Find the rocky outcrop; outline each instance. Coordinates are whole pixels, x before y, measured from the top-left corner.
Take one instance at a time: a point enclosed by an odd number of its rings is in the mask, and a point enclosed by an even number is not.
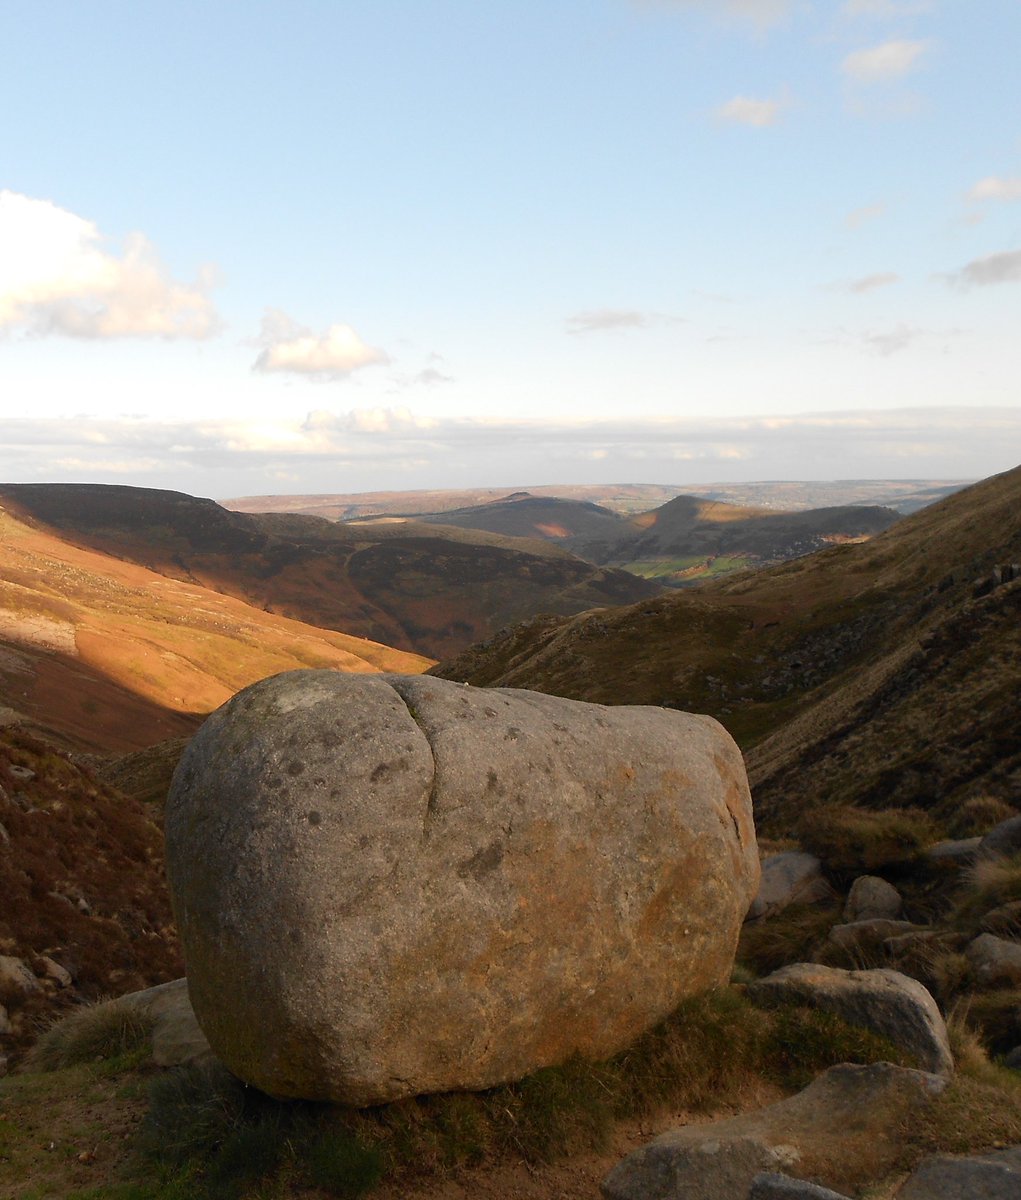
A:
[[[753,1179],[747,1200],[850,1200],[846,1195],[807,1181],[796,1179],[781,1173],[762,1172]]]
[[[622,1160],[605,1179],[601,1189],[606,1200],[732,1200],[748,1196],[754,1181],[763,1174],[805,1174],[813,1161],[826,1163],[824,1185],[844,1189],[845,1182],[860,1179],[863,1147],[867,1147],[870,1169],[877,1177],[887,1171],[902,1152],[900,1126],[941,1094],[948,1081],[943,1077],[881,1063],[868,1066],[842,1065],[830,1068],[799,1094],[760,1110],[710,1124],[688,1126],[663,1134]]]
[[[978,983],[984,986],[1015,986],[1021,984],[1021,943],[987,933],[983,933],[967,945],[965,953],[974,970]]]
[[[167,804],[167,862],[195,1012],[216,1053],[239,1077],[273,1094],[367,1105],[418,1093],[487,1087],[578,1054],[598,1058],[621,1049],[685,998],[725,981],[760,869],[741,754],[721,726],[707,718],[653,708],[606,708],[518,690],[476,689],[428,677],[356,676],[316,670],[275,676],[244,691],[207,720],[181,759]]]
[[[980,1155],[960,1158],[944,1155],[933,1156],[923,1161],[896,1193],[897,1200],[1016,1200],[1021,1194],[1021,1145]]]
[[[812,904],[832,898],[833,892],[822,873],[822,864],[816,856],[800,851],[786,851],[763,857],[760,886],[747,914],[747,920],[759,920],[776,914],[793,904]]]
[[[977,856],[983,858],[998,856],[1010,856],[1021,852],[1021,816],[1016,816],[999,823],[983,836],[979,844]]]
[[[755,1003],[768,1005],[793,1004],[809,1005],[836,1013],[849,1023],[871,1029],[914,1056],[920,1068],[939,1074],[952,1074],[954,1064],[944,1020],[930,993],[917,981],[891,969],[845,970],[808,963],[788,965],[747,987]]]

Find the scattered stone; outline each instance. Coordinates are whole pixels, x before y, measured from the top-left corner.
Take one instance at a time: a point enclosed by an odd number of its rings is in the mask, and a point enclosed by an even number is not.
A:
[[[994,826],[980,841],[978,849],[978,857],[1009,856],[1021,852],[1021,815],[1007,819]]]
[[[1021,1071],[1021,1046],[1017,1046],[1007,1053],[1002,1060],[1002,1064],[1012,1070]]]
[[[831,928],[828,935],[828,940],[845,950],[853,950],[858,947],[871,944],[876,945],[898,935],[923,931],[928,928],[908,921],[878,918],[835,925]]]
[[[884,1063],[862,1066],[844,1064],[830,1068],[797,1095],[757,1111],[713,1123],[687,1126],[665,1133],[623,1159],[604,1180],[601,1191],[606,1200],[730,1200],[748,1196],[753,1180],[763,1173],[788,1173],[803,1160],[817,1156],[826,1163],[826,1184],[854,1191],[853,1181],[860,1176],[862,1149],[867,1144],[870,1162],[878,1175],[892,1168],[902,1151],[901,1129],[915,1111],[933,1102],[946,1087],[947,1078]]]
[[[1021,935],[1021,900],[1014,900],[991,910],[982,917],[980,927],[983,931],[1000,936],[1016,936]]]
[[[985,986],[1013,986],[1021,983],[1021,944],[985,932],[968,944],[965,952],[974,969],[978,982]]]
[[[923,856],[924,860],[934,867],[949,868],[960,868],[969,865],[975,860],[982,838],[978,836],[964,839],[945,840],[934,844],[925,850]]]
[[[710,718],[650,707],[606,707],[513,689],[474,688],[435,678],[304,671],[278,675],[246,689],[206,720],[177,767],[167,805],[167,866],[196,1015],[218,1057],[239,1077],[275,1095],[369,1105],[427,1092],[485,1088],[578,1055],[601,1059],[626,1046],[680,1002],[728,979],[743,916],[758,886],[759,864],[743,760],[727,731]]]
[[[15,778],[24,781],[28,781],[36,778],[36,772],[30,768],[13,763],[8,765],[8,769],[11,775]]]
[[[4,825],[0,822],[0,841],[4,844],[10,844],[11,839],[8,831]]]
[[[900,915],[903,905],[902,897],[896,888],[885,880],[877,876],[864,875],[857,878],[852,884],[845,904],[844,913],[845,922],[852,923],[876,919],[897,919]]]
[[[5,1055],[0,1055],[0,1078],[5,1077],[9,1071],[9,1058]]]
[[[916,980],[891,969],[845,970],[809,963],[788,965],[747,986],[748,993],[756,1003],[771,1006],[790,1004],[807,1005],[836,1013],[850,1024],[871,1029],[914,1056],[922,1069],[941,1075],[951,1075],[954,1064],[944,1020],[930,993]]]
[[[1021,1146],[960,1159],[946,1155],[933,1156],[924,1160],[896,1194],[898,1200],[1017,1200],[1021,1193]]]
[[[748,1200],[851,1200],[846,1195],[807,1181],[801,1180],[779,1173],[759,1173],[753,1180]]]
[[[0,1003],[0,1035],[9,1035],[12,1031],[12,1024],[7,1010],[5,1006]]]
[[[159,1066],[177,1066],[213,1055],[209,1043],[198,1024],[190,1001],[187,980],[184,978],[137,992],[125,994],[104,1004],[129,1009],[152,1018],[154,1023],[152,1034],[153,1062]]]
[[[761,863],[762,873],[759,888],[747,914],[747,920],[757,920],[775,915],[792,904],[813,904],[830,899],[833,895],[832,889],[822,874],[822,864],[816,856],[798,851],[788,851],[765,856]]]
[[[39,960],[43,967],[44,979],[51,980],[60,988],[66,988],[71,986],[73,981],[70,973],[62,966],[51,958],[43,955]]]
[[[20,958],[4,955],[0,955],[0,987],[7,988],[26,994],[34,993],[41,990],[41,985],[27,964]]]

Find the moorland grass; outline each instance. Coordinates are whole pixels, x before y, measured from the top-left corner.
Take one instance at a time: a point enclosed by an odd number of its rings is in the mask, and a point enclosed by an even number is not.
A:
[[[57,1021],[44,1031],[26,1057],[25,1064],[28,1070],[51,1071],[83,1063],[137,1056],[149,1051],[154,1021],[150,1015],[118,1003],[103,1003],[81,1009]]]
[[[890,1043],[831,1014],[796,1007],[766,1012],[753,1006],[739,987],[728,987],[682,1004],[674,1014],[622,1053],[601,1064],[576,1058],[560,1067],[543,1069],[520,1081],[475,1093],[453,1093],[415,1098],[364,1110],[299,1102],[277,1102],[242,1084],[219,1066],[195,1064],[166,1074],[151,1085],[149,1114],[141,1135],[141,1151],[160,1170],[193,1179],[196,1196],[233,1197],[282,1177],[343,1197],[363,1196],[381,1179],[406,1179],[515,1158],[531,1165],[549,1163],[575,1153],[605,1148],[617,1122],[680,1108],[699,1112],[760,1098],[765,1085],[789,1090],[803,1086],[820,1071],[838,1062],[906,1061]]]

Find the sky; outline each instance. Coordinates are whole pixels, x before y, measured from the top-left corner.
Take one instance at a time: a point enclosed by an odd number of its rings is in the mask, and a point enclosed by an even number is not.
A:
[[[0,0],[0,480],[123,483],[215,496],[569,483],[697,483],[770,479],[979,478],[1021,463],[1021,3],[1017,0],[436,0],[173,0]]]

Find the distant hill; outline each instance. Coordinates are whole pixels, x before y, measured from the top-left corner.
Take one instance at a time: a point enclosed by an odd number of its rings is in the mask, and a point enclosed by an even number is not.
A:
[[[128,751],[193,732],[202,717],[242,687],[271,673],[302,667],[336,667],[354,671],[421,671],[431,660],[337,632],[307,626],[220,594],[195,580],[183,581],[75,542],[29,518],[6,489],[0,495],[0,680],[3,691],[0,725],[24,725],[41,729],[73,748]]]
[[[985,792],[1016,803],[1021,784],[1021,579],[997,583],[997,565],[1021,562],[1021,473],[1021,467],[965,489],[907,518],[868,542],[838,546],[790,562],[622,608],[568,618],[545,618],[515,627],[433,670],[437,675],[478,684],[525,687],[606,703],[648,703],[710,713],[723,721],[746,747],[759,821],[767,832],[789,830],[792,817],[812,804],[834,801],[877,807],[914,804],[951,814],[962,801]]]
[[[892,526],[900,517],[893,509],[869,506],[844,506],[788,512],[734,505],[697,496],[678,496],[659,508],[634,517],[594,537],[578,536],[570,543],[575,552],[598,563],[617,565],[662,582],[683,583],[731,570],[780,562],[849,540],[863,540]]]
[[[420,516],[421,521],[465,528],[483,530],[508,536],[540,538],[575,547],[597,539],[615,539],[627,525],[618,514],[605,507],[589,502],[520,492],[482,505]]]
[[[340,525],[318,518],[290,514],[253,516],[229,511],[211,501],[173,492],[102,485],[53,485],[0,486],[0,503],[72,544],[119,558],[169,578],[231,596],[263,611],[434,658],[457,652],[504,625],[541,612],[568,614],[601,605],[627,603],[658,592],[658,586],[619,570],[594,566],[549,543],[414,523]]]

